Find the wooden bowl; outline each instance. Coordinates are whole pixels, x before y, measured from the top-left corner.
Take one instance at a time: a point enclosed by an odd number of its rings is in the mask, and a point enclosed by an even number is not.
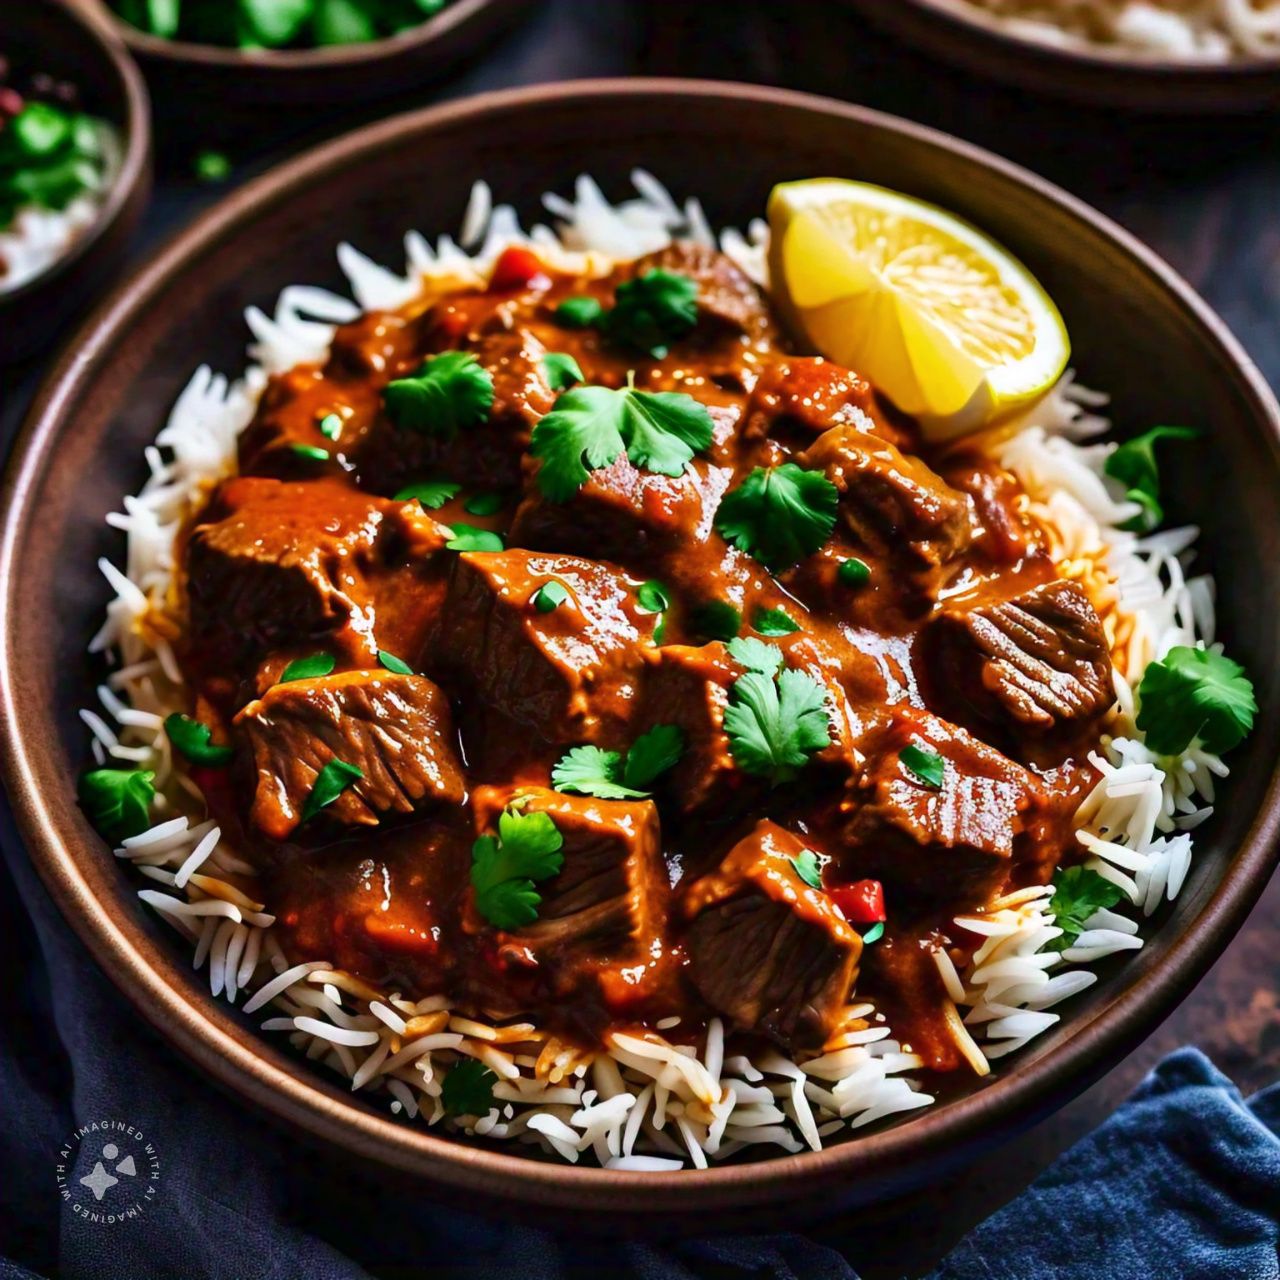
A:
[[[83,11],[68,0],[46,0],[42,3],[6,5],[0,16],[0,51],[15,61],[74,82],[81,91],[84,108],[115,125],[123,145],[120,167],[95,220],[64,255],[41,274],[11,292],[0,293],[0,364],[12,362],[36,351],[72,323],[78,323],[97,289],[118,270],[130,237],[146,205],[151,190],[151,134],[146,87],[124,44],[100,15]]]
[[[977,75],[1009,83],[1033,92],[1060,96],[1088,104],[1162,113],[1268,113],[1280,106],[1280,58],[1241,57],[1222,64],[1135,56],[1132,52],[1105,48],[1057,47],[1016,35],[991,15],[958,0],[842,0],[870,22],[933,57],[962,66]]]
[[[79,0],[107,16],[144,69],[157,103],[182,119],[197,121],[202,135],[221,132],[216,127],[219,114],[229,111],[241,128],[255,117],[244,115],[243,108],[276,106],[280,108],[337,107],[390,96],[445,75],[458,63],[492,43],[533,5],[534,0],[452,0],[441,12],[411,30],[378,42],[311,49],[243,52],[238,49],[160,39],[123,22],[102,0]]]
[[[856,107],[765,88],[681,81],[577,82],[498,93],[390,119],[314,150],[227,196],[100,308],[52,372],[30,413],[5,485],[0,560],[0,735],[5,782],[31,856],[70,923],[148,1021],[237,1098],[357,1158],[471,1197],[591,1211],[573,1219],[585,1229],[623,1219],[704,1229],[738,1211],[757,1224],[799,1202],[827,1208],[885,1198],[937,1176],[1073,1096],[1139,1042],[1193,985],[1234,934],[1274,867],[1280,811],[1280,508],[1280,407],[1230,333],[1172,270],[1122,230],[1065,193],[1000,159],[933,131]],[[544,190],[570,191],[578,173],[592,172],[615,199],[630,193],[630,168],[643,164],[679,195],[701,194],[713,223],[742,225],[761,212],[774,182],[814,175],[849,175],[899,188],[959,212],[1001,240],[1034,270],[1060,305],[1076,342],[1076,364],[1088,383],[1114,390],[1116,420],[1132,432],[1165,421],[1204,423],[1213,444],[1169,476],[1171,515],[1202,525],[1205,563],[1219,571],[1219,613],[1228,649],[1252,671],[1262,712],[1252,739],[1233,755],[1228,800],[1204,828],[1188,885],[1141,953],[1100,967],[1100,982],[1066,1007],[1064,1021],[984,1080],[960,1081],[953,1096],[903,1122],[814,1153],[657,1176],[554,1164],[403,1123],[262,1034],[239,1010],[215,1001],[170,931],[138,903],[135,884],[84,820],[75,802],[75,781],[88,752],[76,709],[91,702],[94,677],[84,651],[109,593],[94,563],[122,546],[103,520],[144,478],[143,452],[198,363],[233,373],[244,363],[244,306],[268,306],[287,283],[342,286],[332,248],[341,238],[396,264],[404,230],[455,231],[473,179],[483,175],[531,221]]]

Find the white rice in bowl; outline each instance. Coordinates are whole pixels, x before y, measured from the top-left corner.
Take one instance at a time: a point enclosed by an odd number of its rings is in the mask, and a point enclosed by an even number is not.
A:
[[[482,281],[503,248],[529,242],[553,265],[595,272],[662,247],[676,237],[715,242],[765,285],[765,223],[714,236],[696,200],[680,205],[651,174],[635,172],[636,199],[612,207],[591,178],[580,178],[572,199],[548,194],[543,202],[558,224],[522,230],[512,208],[494,204],[483,182],[473,189],[458,241],[407,235],[403,275],[379,266],[347,243],[337,250],[352,298],[303,285],[285,288],[272,314],[249,308],[251,365],[237,381],[198,368],[146,457],[150,478],[108,522],[127,536],[122,564],[99,562],[114,594],[91,649],[111,655],[114,669],[97,691],[101,707],[82,711],[98,763],[156,771],[155,826],[115,850],[145,882],[138,895],[185,939],[213,994],[263,1017],[262,1026],[406,1118],[536,1147],[551,1157],[635,1171],[706,1167],[747,1148],[794,1153],[934,1101],[916,1078],[922,1060],[902,1049],[882,1015],[853,995],[842,1024],[817,1055],[791,1060],[775,1049],[741,1054],[716,1018],[696,1046],[668,1042],[659,1032],[611,1035],[606,1050],[590,1055],[529,1024],[496,1024],[452,1007],[443,996],[411,1001],[317,961],[290,965],[274,934],[275,917],[254,892],[254,873],[202,813],[200,795],[171,753],[163,719],[186,708],[179,666],[165,637],[147,621],[174,578],[174,537],[213,484],[236,470],[236,445],[271,374],[324,358],[338,324],[413,301],[427,280]],[[1186,527],[1141,537],[1120,529],[1136,512],[1104,474],[1105,397],[1078,386],[1069,373],[1038,406],[988,447],[1018,478],[1054,540],[1060,571],[1084,583],[1104,620],[1116,660],[1116,703],[1094,761],[1103,776],[1077,812],[1078,837],[1092,869],[1124,890],[1123,907],[1096,912],[1066,951],[1043,950],[1056,937],[1052,885],[1011,893],[962,926],[986,939],[962,974],[938,951],[953,1037],[978,1074],[1060,1021],[1059,1004],[1093,984],[1095,961],[1143,946],[1141,922],[1182,888],[1191,861],[1194,828],[1210,814],[1223,762],[1195,745],[1178,757],[1156,757],[1134,724],[1134,694],[1145,666],[1178,645],[1214,643],[1213,586],[1207,576],[1187,577],[1198,530]],[[479,1060],[497,1076],[493,1105],[484,1116],[446,1116],[440,1092],[449,1067],[466,1058]]]

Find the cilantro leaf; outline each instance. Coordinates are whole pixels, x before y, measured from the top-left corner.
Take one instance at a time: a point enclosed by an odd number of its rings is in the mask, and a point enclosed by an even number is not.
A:
[[[321,434],[331,441],[337,441],[341,434],[343,423],[342,417],[336,413],[328,413],[321,418],[317,424],[317,428]]]
[[[1258,709],[1252,684],[1241,666],[1224,655],[1199,648],[1178,645],[1146,669],[1138,689],[1137,727],[1144,732],[1146,745],[1159,755],[1175,755],[1185,750],[1197,736],[1208,751],[1220,755],[1238,744],[1251,731]]]
[[[869,581],[871,574],[870,567],[859,558],[851,557],[842,561],[837,570],[837,579],[843,585],[851,587],[861,587]]]
[[[402,488],[394,496],[394,501],[402,502],[416,499],[424,509],[439,509],[460,492],[461,485],[450,481],[428,479]]]
[[[396,674],[409,675],[414,674],[412,667],[395,655],[387,651],[379,649],[377,655],[380,665],[387,670]]]
[[[155,796],[154,771],[102,768],[87,772],[81,778],[78,790],[79,801],[92,825],[110,842],[117,843],[146,831],[150,824],[150,808]]]
[[[1044,951],[1063,951],[1072,946],[1084,928],[1086,920],[1098,910],[1112,908],[1125,896],[1120,888],[1094,871],[1079,866],[1055,871],[1053,879],[1055,890],[1050,905],[1055,917],[1055,924],[1064,931],[1062,935],[1045,944]]]
[[[811,471],[789,462],[773,468],[755,468],[737,488],[726,494],[716,514],[716,526],[724,538],[766,565],[773,572],[785,570],[819,549],[831,534],[835,524],[839,495],[835,485],[821,472]]]
[[[870,929],[862,935],[861,939],[863,946],[869,945],[879,940],[883,935],[885,931],[885,925],[884,921],[878,921],[872,925]]]
[[[830,745],[829,718],[824,689],[812,675],[798,670],[783,670],[775,679],[760,671],[749,671],[735,682],[730,692],[730,703],[724,714],[724,727],[735,763],[744,771],[768,778],[775,785],[791,780],[808,761],[811,754]]]
[[[783,665],[784,657],[780,649],[753,637],[743,637],[732,640],[727,647],[729,655],[748,670],[758,672],[768,676],[774,675]]]
[[[645,352],[657,360],[665,357],[672,342],[687,334],[696,325],[698,286],[691,277],[661,269],[652,269],[617,287],[614,307],[596,322],[611,342]]]
[[[684,734],[677,725],[658,725],[636,739],[627,753],[590,746],[579,746],[568,751],[553,768],[552,785],[558,791],[610,800],[643,799],[652,794],[649,789],[658,776],[673,766],[684,752]]]
[[[935,790],[941,789],[946,773],[946,765],[942,756],[934,750],[922,747],[914,743],[906,745],[899,753],[900,762],[926,786]]]
[[[821,868],[816,853],[808,848],[790,860],[797,874],[805,884],[812,888],[822,889]]]
[[[1126,498],[1141,505],[1142,511],[1123,527],[1139,533],[1149,532],[1162,522],[1164,514],[1160,501],[1161,484],[1155,454],[1155,445],[1162,440],[1189,440],[1197,438],[1199,433],[1195,428],[1176,426],[1158,426],[1143,434],[1121,444],[1109,455],[1104,464],[1104,472],[1126,486]]]
[[[278,679],[278,683],[290,682],[295,680],[316,678],[329,675],[335,669],[336,661],[333,655],[323,652],[319,652],[308,656],[291,661],[285,668]]]
[[[555,790],[566,793],[588,795],[598,798],[615,800],[645,798],[648,792],[629,787],[623,781],[623,757],[621,752],[585,745],[571,748],[554,766],[552,774],[552,785]]]
[[[585,381],[585,377],[576,359],[570,354],[558,352],[547,352],[543,358],[542,363],[548,384],[553,391],[564,391],[575,385]]]
[[[685,748],[684,732],[677,726],[672,724],[659,724],[637,738],[626,754],[622,781],[630,788],[649,788],[657,777],[671,768],[680,760]]]
[[[493,1087],[497,1080],[496,1074],[477,1060],[468,1058],[451,1067],[441,1084],[441,1102],[447,1114],[454,1116],[486,1116],[494,1104]]]
[[[664,584],[657,580],[648,580],[640,585],[636,592],[638,604],[643,611],[650,613],[663,613],[670,607],[670,595]]]
[[[310,461],[321,462],[328,461],[331,457],[329,451],[321,447],[302,443],[294,443],[288,446],[292,452],[297,456]]]
[[[471,877],[478,912],[487,922],[500,929],[513,930],[536,920],[541,898],[533,883],[557,875],[563,864],[563,837],[548,814],[539,812],[525,814],[510,808],[500,814],[498,836],[484,835],[473,843]]]
[[[494,385],[492,375],[480,365],[475,355],[467,352],[451,351],[429,358],[415,376],[393,381],[384,389],[384,401],[388,414],[397,426],[448,439],[454,438],[460,430],[480,424],[487,419],[494,400]]]
[[[303,24],[311,15],[315,0],[238,0],[239,20],[247,37],[268,48],[278,47],[287,44],[297,36]]]
[[[233,747],[211,744],[211,729],[203,723],[178,713],[174,713],[165,718],[165,729],[173,747],[192,764],[214,767],[226,765],[234,757]]]
[[[502,551],[505,545],[500,534],[465,523],[455,523],[450,528],[450,536],[446,544],[447,549],[463,552],[471,551],[482,552]]]
[[[604,312],[604,306],[596,299],[589,296],[569,297],[559,304],[554,313],[556,322],[563,327],[573,329],[582,329],[589,328],[596,324]]]
[[[695,453],[711,444],[713,432],[711,417],[706,407],[686,394],[673,392],[647,393],[628,388],[616,389],[582,385],[560,395],[553,408],[533,429],[530,454],[544,460],[536,478],[541,491],[554,502],[567,501],[596,469],[610,465],[624,450],[634,466],[668,476],[680,476]]]
[[[769,637],[779,637],[801,630],[800,624],[796,623],[783,608],[759,608],[754,613],[752,627],[761,635]]]
[[[696,633],[709,639],[728,642],[736,637],[741,625],[741,615],[738,609],[728,602],[713,600],[699,605],[692,611],[690,622]]]
[[[301,821],[306,822],[337,799],[348,786],[364,777],[363,771],[357,766],[332,758],[320,769],[302,810]]]
[[[532,601],[538,613],[549,613],[570,597],[566,587],[560,582],[553,579],[543,584],[532,597]]]

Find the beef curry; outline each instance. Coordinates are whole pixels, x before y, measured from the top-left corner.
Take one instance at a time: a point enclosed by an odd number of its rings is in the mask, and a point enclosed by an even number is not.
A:
[[[981,940],[953,922],[1016,888],[1046,883],[1074,847],[1070,817],[1096,776],[1086,757],[1112,698],[1108,640],[1084,591],[1061,575],[1014,479],[976,450],[934,450],[854,372],[794,351],[764,296],[726,256],[680,244],[598,278],[564,275],[519,246],[502,254],[487,285],[442,291],[399,313],[371,313],[339,330],[326,362],[273,377],[240,444],[239,473],[211,493],[183,538],[181,664],[195,698],[189,712],[235,753],[229,766],[195,770],[214,815],[266,878],[290,959],[327,959],[376,987],[416,998],[439,993],[486,1017],[528,1019],[588,1048],[615,1029],[661,1026],[672,1040],[697,1038],[711,1018],[795,1052],[815,1051],[840,1023],[854,987],[933,1070],[959,1066],[934,950],[962,965]]]

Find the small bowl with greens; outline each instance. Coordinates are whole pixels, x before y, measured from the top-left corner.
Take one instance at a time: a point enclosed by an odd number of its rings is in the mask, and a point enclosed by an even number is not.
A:
[[[115,264],[143,206],[149,186],[150,135],[145,87],[126,49],[105,23],[62,0],[13,8],[0,17],[0,361],[28,355],[84,308],[93,290]]]
[[[143,65],[157,99],[186,116],[184,107],[214,103],[221,107],[269,104],[311,105],[349,103],[390,95],[444,73],[457,61],[485,47],[529,6],[533,0],[94,0],[114,17],[123,38]]]

